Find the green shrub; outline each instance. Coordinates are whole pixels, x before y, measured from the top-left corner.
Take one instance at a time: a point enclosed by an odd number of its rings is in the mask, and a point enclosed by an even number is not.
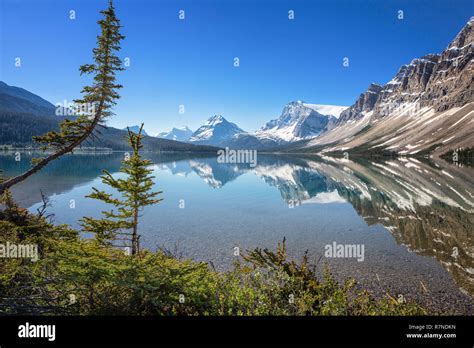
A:
[[[64,225],[56,226],[46,221],[44,217],[31,214],[11,204],[8,212],[3,211],[0,223],[0,242],[18,243],[23,242],[37,243],[41,249],[39,261],[35,262],[23,259],[0,259],[0,313],[7,314],[125,315],[273,315],[415,315],[426,314],[426,310],[415,303],[400,303],[390,295],[376,300],[366,291],[358,290],[355,280],[349,279],[340,285],[326,267],[320,279],[306,254],[299,263],[288,259],[284,239],[275,251],[257,249],[248,252],[227,272],[216,272],[205,263],[177,259],[161,251],[153,252],[145,250],[136,255],[127,255],[122,250],[101,244],[95,239],[81,239],[78,232]]]

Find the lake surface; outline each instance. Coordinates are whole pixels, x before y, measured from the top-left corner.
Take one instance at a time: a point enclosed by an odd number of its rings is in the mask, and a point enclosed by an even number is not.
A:
[[[401,294],[437,308],[442,313],[474,313],[473,299],[474,291],[474,170],[440,162],[421,162],[415,159],[402,158],[381,162],[365,159],[351,161],[331,158],[259,155],[257,165],[253,168],[246,164],[219,164],[216,156],[162,155],[148,153],[144,156],[154,161],[155,189],[163,191],[164,201],[143,211],[139,227],[143,247],[154,249],[163,247],[183,256],[212,263],[215,268],[222,270],[231,266],[236,246],[242,250],[258,247],[274,249],[285,236],[289,255],[293,258],[300,258],[306,249],[320,272],[326,263],[337,278],[353,277],[376,296],[382,296],[388,291],[395,295]],[[106,189],[99,178],[103,168],[117,175],[124,153],[98,155],[80,154],[66,156],[13,189],[14,196],[19,203],[34,212],[39,206],[42,192],[49,197],[55,223],[66,223],[76,227],[83,216],[99,217],[101,211],[109,208],[95,200],[84,198],[93,188]],[[363,262],[353,258],[328,258],[325,254],[325,245],[339,244],[364,245]],[[0,168],[9,176],[28,168],[31,154],[23,153],[20,161],[15,161],[15,154],[3,153],[0,157]]]

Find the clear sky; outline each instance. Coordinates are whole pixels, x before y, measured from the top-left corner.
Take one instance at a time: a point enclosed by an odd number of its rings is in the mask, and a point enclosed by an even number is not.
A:
[[[269,120],[278,117],[283,106],[294,99],[318,104],[350,105],[371,82],[383,84],[389,81],[401,65],[423,55],[442,51],[474,13],[474,0],[334,0],[330,1],[288,0],[188,0],[115,0],[117,15],[121,19],[125,36],[120,57],[130,57],[131,66],[119,75],[119,82],[124,85],[115,116],[108,124],[119,128],[143,122],[148,133],[155,134],[175,126],[188,125],[194,130],[213,114],[221,114],[247,131],[256,130]],[[91,53],[98,30],[99,10],[107,6],[107,0],[0,0],[0,79],[8,84],[23,87],[54,103],[74,100],[87,80],[79,76],[78,66],[91,61]],[[21,57],[21,68],[15,67],[15,57]],[[179,10],[185,10],[185,20],[178,19]],[[70,20],[70,9],[76,12],[76,20]],[[288,10],[294,10],[294,20],[288,19]],[[234,57],[240,58],[240,67],[234,67]],[[344,57],[349,58],[349,67],[342,66]],[[185,105],[185,114],[179,114],[179,105]],[[403,10],[403,20],[398,19],[398,10]]]

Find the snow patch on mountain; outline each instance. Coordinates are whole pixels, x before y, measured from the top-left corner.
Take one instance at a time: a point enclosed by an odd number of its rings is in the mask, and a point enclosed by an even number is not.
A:
[[[162,132],[157,135],[157,137],[167,139],[178,141],[182,141],[184,142],[189,141],[193,133],[193,131],[186,126],[182,127],[176,128],[172,128],[169,132]]]
[[[304,107],[305,106],[323,115],[327,115],[332,116],[338,118],[342,112],[348,108],[348,106],[325,105],[319,104],[312,104],[304,103]]]

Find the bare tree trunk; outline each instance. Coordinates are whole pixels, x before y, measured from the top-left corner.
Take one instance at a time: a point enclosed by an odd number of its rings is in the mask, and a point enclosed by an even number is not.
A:
[[[138,253],[139,247],[138,238],[139,240],[138,231],[138,210],[139,209],[135,208],[133,220],[133,224],[132,241],[132,255],[136,255]]]

